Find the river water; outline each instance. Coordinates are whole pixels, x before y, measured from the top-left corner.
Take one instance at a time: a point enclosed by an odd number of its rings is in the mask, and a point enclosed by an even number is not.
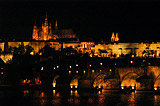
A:
[[[65,93],[54,91],[56,90],[51,91],[47,91],[47,92],[39,90],[2,90],[4,91],[0,91],[0,106],[14,106],[12,105],[19,106],[56,106],[54,105],[61,106],[77,106],[75,105],[82,106],[160,106],[160,95],[146,94],[139,94],[135,93],[127,94],[123,94],[107,93],[104,91],[96,93],[91,93],[87,92],[83,93],[79,93],[78,91],[73,91],[63,92]]]

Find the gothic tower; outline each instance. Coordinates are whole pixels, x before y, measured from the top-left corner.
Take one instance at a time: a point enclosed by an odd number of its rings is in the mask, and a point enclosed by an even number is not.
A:
[[[116,33],[115,41],[119,41],[118,33]]]
[[[114,42],[115,40],[115,36],[113,31],[111,38],[111,42]]]

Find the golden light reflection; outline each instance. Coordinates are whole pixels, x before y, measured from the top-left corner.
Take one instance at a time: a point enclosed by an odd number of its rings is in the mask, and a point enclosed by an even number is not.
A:
[[[56,87],[56,82],[54,82],[52,83],[53,87]]]
[[[53,96],[57,95],[56,94],[56,91],[54,89],[53,91]]]
[[[71,71],[69,71],[69,74],[71,74]]]
[[[29,90],[24,90],[24,96],[27,96],[29,94]]]
[[[93,98],[89,98],[88,101],[88,103],[92,104],[93,102]]]
[[[60,105],[61,103],[61,99],[60,98],[56,98],[55,100],[55,97],[52,101],[52,104],[55,105]]]
[[[78,74],[78,71],[75,72]]]
[[[85,74],[86,72],[84,69],[83,73]]]
[[[56,97],[60,97],[60,93],[58,92],[56,95]]]
[[[92,73],[94,73],[94,70],[92,70]]]
[[[42,99],[45,95],[44,92],[41,92],[40,96]]]
[[[73,94],[73,91],[71,89],[70,93],[72,97]]]
[[[45,105],[46,104],[46,100],[45,99],[41,99],[40,102],[41,105]]]
[[[133,105],[135,102],[135,96],[134,92],[132,92],[128,100],[130,102],[131,102],[130,106],[134,106]]]

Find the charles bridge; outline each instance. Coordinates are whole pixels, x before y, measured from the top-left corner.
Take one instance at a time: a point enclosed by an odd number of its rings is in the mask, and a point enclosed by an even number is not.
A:
[[[71,67],[67,69],[66,71],[60,72],[60,66],[54,67],[53,71],[54,70],[58,71],[56,74],[54,71],[53,75],[49,75],[49,73],[45,78],[45,74],[43,74],[43,76],[45,80],[42,81],[42,85],[45,87],[51,86],[54,88],[61,89],[75,89],[94,88],[102,88],[106,90],[116,90],[128,88],[139,90],[158,90],[160,86],[160,67],[158,66],[152,66],[128,67],[120,67],[96,68],[90,68],[93,67],[89,63],[87,69],[71,70],[71,68],[73,66],[68,66]]]

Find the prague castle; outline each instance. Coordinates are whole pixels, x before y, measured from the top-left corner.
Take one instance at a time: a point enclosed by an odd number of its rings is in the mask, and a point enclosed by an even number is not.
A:
[[[159,58],[160,56],[160,42],[144,43],[143,42],[139,43],[126,43],[120,42],[120,40],[118,34],[119,33],[114,33],[114,32],[110,35],[111,41],[107,43],[100,43],[96,44],[95,42],[87,42],[79,41],[78,37],[76,35],[72,30],[73,29],[65,29],[59,30],[58,28],[57,21],[55,21],[55,25],[53,29],[52,30],[51,24],[48,23],[47,15],[46,15],[44,23],[42,23],[42,25],[39,29],[35,24],[33,28],[32,39],[34,40],[28,41],[24,41],[26,42],[20,41],[21,42],[14,41],[4,42],[0,42],[0,48],[2,52],[2,53],[8,50],[7,48],[13,48],[23,44],[24,46],[28,45],[32,46],[34,50],[32,53],[32,55],[33,55],[40,52],[38,51],[43,48],[43,47],[47,44],[51,45],[49,46],[56,49],[54,50],[61,51],[63,47],[64,48],[71,47],[78,51],[82,51],[80,52],[84,53],[88,52],[92,58],[93,55],[94,56],[103,57],[118,58],[125,55],[129,55],[132,57],[144,57],[146,56],[151,57],[155,57]],[[9,57],[2,56],[1,54],[1,58],[7,58]],[[67,40],[63,40],[63,43],[61,39],[69,39]]]
[[[51,24],[52,23],[48,24],[47,15],[46,13],[46,16],[44,24],[42,22],[42,27],[38,29],[36,25],[34,25],[33,33],[32,35],[32,39],[44,41],[51,40],[51,39],[54,40],[62,38],[76,38],[76,36],[73,32],[72,29],[68,29],[58,30],[58,26],[57,21],[56,19],[55,25],[55,29],[52,29]]]

